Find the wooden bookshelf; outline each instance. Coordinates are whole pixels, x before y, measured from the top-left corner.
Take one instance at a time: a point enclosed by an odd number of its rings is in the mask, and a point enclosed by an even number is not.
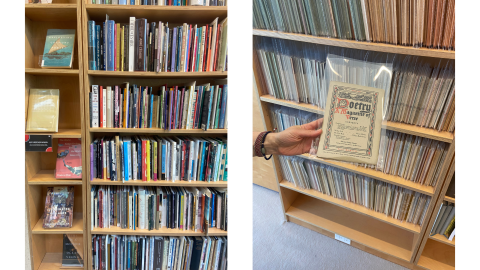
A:
[[[386,127],[388,131],[389,130],[413,135],[450,143],[452,142],[454,137],[454,133],[446,132],[440,132],[433,129],[420,127],[413,125],[402,123],[387,121]],[[271,103],[304,111],[306,111],[323,115],[323,110],[314,105],[302,103],[298,103],[291,101],[281,100],[269,95],[262,95],[259,99],[263,102]]]
[[[454,269],[451,259],[451,255],[444,261],[439,260],[435,252],[444,252],[431,243],[424,249],[427,240],[451,248],[452,246],[436,239],[429,239],[428,234],[430,230],[430,220],[436,213],[439,199],[444,197],[441,192],[449,173],[450,163],[454,163],[455,141],[455,133],[443,132],[407,124],[387,121],[386,126],[388,130],[414,135],[447,143],[448,149],[445,161],[441,167],[437,182],[435,187],[421,185],[412,181],[371,169],[354,165],[349,163],[318,158],[308,154],[300,155],[300,157],[392,184],[430,196],[431,200],[426,212],[424,221],[421,226],[399,221],[356,204],[326,195],[311,189],[307,190],[298,188],[283,179],[279,158],[273,155],[272,162],[285,220],[292,222],[325,235],[332,238],[337,234],[350,239],[352,246],[410,269]],[[455,52],[451,51],[417,48],[384,44],[327,38],[305,35],[253,29],[253,35],[280,39],[377,52],[391,53],[423,57],[428,61],[436,61],[440,59],[455,59]],[[254,89],[254,99],[258,100],[261,116],[266,130],[273,130],[269,107],[273,104],[323,115],[323,111],[314,105],[282,100],[266,94],[263,74],[256,54],[253,55]],[[446,265],[450,267],[442,268]]]
[[[370,51],[390,53],[417,56],[437,58],[448,59],[455,59],[455,51],[444,50],[423,48],[417,48],[405,46],[379,43],[357,41],[323,37],[319,37],[308,35],[265,30],[253,29],[253,35],[297,41],[338,47],[345,48],[349,48]]]
[[[82,22],[83,36],[88,37],[88,20],[94,20],[98,22],[105,21],[106,15],[109,14],[109,19],[121,23],[128,23],[129,17],[144,18],[150,21],[163,21],[175,26],[185,23],[189,23],[202,25],[210,23],[218,16],[220,21],[227,17],[227,7],[196,7],[188,6],[176,7],[172,6],[110,5],[90,4],[90,0],[80,0],[84,2]],[[89,70],[86,64],[81,71],[84,75],[84,86],[83,91],[86,98],[84,100],[86,108],[89,108],[88,94],[91,90],[92,85],[99,85],[106,86],[121,85],[127,82],[144,86],[150,86],[156,89],[164,85],[180,85],[190,82],[195,81],[197,85],[206,83],[221,84],[227,84],[228,72],[128,72]],[[86,162],[85,166],[86,174],[86,210],[87,214],[86,221],[87,248],[88,252],[88,269],[91,269],[91,241],[92,235],[143,235],[152,236],[156,235],[169,236],[206,236],[207,232],[198,232],[164,228],[158,230],[134,229],[122,229],[117,227],[105,228],[92,228],[91,211],[91,187],[96,185],[121,186],[160,186],[215,187],[228,188],[228,181],[209,182],[197,181],[154,181],[146,182],[140,180],[130,181],[114,181],[102,179],[90,179],[90,162]],[[87,120],[85,124],[86,134],[86,155],[90,156],[90,143],[96,138],[104,136],[113,136],[119,134],[123,136],[136,135],[178,136],[185,135],[196,137],[225,137],[228,133],[228,129],[210,129],[206,131],[198,129],[185,130],[187,129],[164,130],[159,128],[92,128]],[[208,236],[227,236],[228,232],[215,228],[209,228]],[[84,49],[88,47],[88,38],[82,40]],[[83,62],[88,61],[88,53],[83,53]],[[90,119],[89,110],[85,110],[85,119]]]
[[[455,236],[451,242],[444,235],[437,234],[430,237],[430,232],[434,226],[437,215],[444,200],[455,203],[455,199],[445,195],[451,183],[454,184],[452,180],[455,170],[455,159],[453,159],[448,173],[441,189],[438,199],[434,205],[435,207],[427,225],[427,229],[420,246],[415,259],[415,263],[419,266],[424,269],[436,270],[437,269],[455,269]]]
[[[82,38],[81,16],[82,12],[82,2],[78,0],[53,0],[53,4],[25,4],[25,96],[27,105],[29,89],[36,88],[59,89],[60,93],[60,107],[58,127],[58,132],[40,133],[24,133],[28,135],[42,134],[52,136],[53,152],[25,152],[25,187],[28,235],[30,246],[29,254],[32,270],[45,269],[61,269],[63,242],[63,234],[76,234],[81,235],[81,239],[86,243],[85,208],[85,183],[86,175],[84,170],[83,179],[73,180],[55,179],[56,156],[57,154],[58,138],[80,138],[84,147],[85,142],[83,79],[83,65],[82,58],[83,52],[81,44]],[[72,228],[48,229],[43,228],[43,217],[47,186],[74,186],[74,215]],[[39,61],[44,49],[47,31],[49,29],[75,29],[75,37],[73,61],[71,69],[44,69],[40,67]],[[85,148],[82,147],[82,163],[85,164]],[[84,245],[83,254],[87,253],[86,245]],[[25,111],[26,115],[28,108],[26,105]],[[86,262],[83,269],[87,269]]]

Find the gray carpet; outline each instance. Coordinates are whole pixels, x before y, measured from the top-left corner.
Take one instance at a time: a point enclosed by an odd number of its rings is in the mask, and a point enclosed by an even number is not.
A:
[[[253,189],[253,269],[297,269],[337,269],[346,270],[350,269],[361,270],[401,270],[408,269],[380,258],[298,225],[290,222],[283,223],[283,216],[278,193],[254,184]]]

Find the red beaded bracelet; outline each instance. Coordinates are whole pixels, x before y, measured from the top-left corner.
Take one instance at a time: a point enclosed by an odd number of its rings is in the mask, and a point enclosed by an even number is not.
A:
[[[266,160],[269,160],[272,156],[271,154],[270,157],[267,158],[265,154],[264,144],[266,136],[272,131],[264,131],[266,132],[261,132],[258,136],[255,141],[254,149],[255,151],[255,155],[259,157],[263,156]]]

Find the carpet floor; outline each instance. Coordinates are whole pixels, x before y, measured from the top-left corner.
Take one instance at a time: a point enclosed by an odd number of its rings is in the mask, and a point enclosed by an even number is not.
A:
[[[370,254],[298,225],[290,222],[284,222],[280,200],[278,193],[253,184],[253,269],[292,269],[299,270],[304,269],[353,270],[405,270],[406,268]]]

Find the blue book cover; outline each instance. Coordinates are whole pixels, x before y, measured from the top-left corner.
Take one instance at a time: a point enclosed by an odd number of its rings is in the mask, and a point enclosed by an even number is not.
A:
[[[178,72],[180,71],[181,55],[183,36],[183,28],[182,26],[178,28],[178,39],[177,44],[178,44],[177,48],[176,57],[176,70],[174,71]]]
[[[135,0],[130,0],[130,5],[135,5]]]
[[[228,148],[227,151],[225,158],[225,169],[223,177],[223,181],[227,181],[228,179],[228,174],[227,176],[228,169],[227,171],[228,167],[227,165],[228,163]]]
[[[107,47],[108,45],[107,56],[107,71],[114,71],[114,63],[115,39],[115,35],[114,31],[115,23],[113,20],[108,20],[108,34],[107,32],[108,38],[108,42]]]
[[[152,124],[153,120],[152,122],[153,114],[153,102],[154,96],[152,93],[150,96],[150,97],[149,116],[150,114],[149,119],[150,119],[149,123],[149,126],[147,127],[152,128]],[[152,92],[151,90],[150,93]]]
[[[119,0],[119,5],[127,5],[127,0]]]
[[[222,99],[220,115],[218,127],[220,129],[224,129],[225,122],[225,118],[227,102],[227,93],[228,85],[224,85]]]
[[[216,196],[214,192],[210,193],[212,194],[211,213],[210,220],[209,225],[210,223],[210,227],[213,227],[213,219],[215,211],[216,200]]]
[[[171,53],[172,51],[171,64],[171,72],[175,72],[175,66],[176,52],[177,34],[177,28],[176,26],[173,30],[173,41],[172,48]]]
[[[48,29],[45,44],[42,60],[41,67],[44,68],[72,68],[73,58],[75,39],[75,29]]]
[[[212,86],[210,91],[211,91],[210,97],[208,103],[208,110],[207,127],[208,127],[210,122],[212,107],[213,98],[214,86]]]
[[[123,142],[124,158],[124,177],[125,181],[129,181],[129,173],[128,169],[129,169],[128,163],[129,153],[128,149],[128,145],[127,141],[125,141]]]
[[[139,137],[137,137],[137,161],[137,169],[138,167],[137,179],[142,179],[142,143]]]
[[[206,180],[204,176],[204,171],[207,171],[204,168],[206,164],[205,162],[205,158],[206,152],[208,148],[208,144],[207,142],[203,142],[202,145],[201,163],[200,179],[198,180],[202,181]]]
[[[96,70],[96,55],[95,57],[96,49],[96,36],[95,38],[96,30],[95,21],[88,21],[88,54],[89,66],[89,70]]]
[[[101,29],[100,25],[96,25],[95,28],[96,33],[95,36],[95,50],[96,48],[95,56],[96,66],[96,70],[100,70],[101,69],[100,62],[100,29]]]
[[[165,174],[165,167],[166,159],[165,161],[166,149],[166,144],[162,142],[162,146],[161,144],[162,150],[162,158],[161,156],[162,160],[161,169],[162,174]]]
[[[128,266],[132,265],[131,264],[131,241],[128,241],[127,245],[128,247],[128,251],[126,256],[127,258],[127,268],[128,270]]]
[[[103,70],[107,70],[107,43],[108,45],[107,38],[107,32],[108,34],[107,27],[108,26],[104,21],[103,23],[103,29],[102,33],[103,45]]]
[[[215,160],[213,166],[214,164],[214,172],[212,181],[216,181],[216,180],[218,176],[219,170],[219,166],[221,159],[221,153],[223,148],[223,144],[220,142],[217,147],[215,156]]]

